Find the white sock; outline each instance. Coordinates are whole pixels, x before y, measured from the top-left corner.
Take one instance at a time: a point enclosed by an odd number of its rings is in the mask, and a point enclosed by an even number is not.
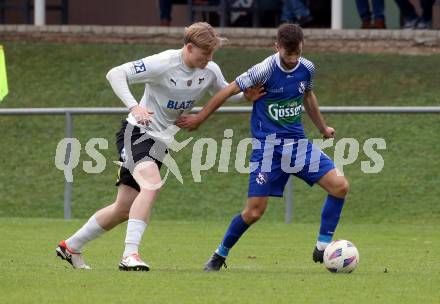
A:
[[[325,250],[325,248],[330,244],[328,243],[317,241],[316,246],[320,251]]]
[[[136,219],[129,219],[128,221],[125,242],[125,249],[123,254],[123,258],[131,254],[137,254],[140,242],[141,242],[142,236],[147,226],[147,225],[144,221]]]
[[[75,252],[81,252],[82,247],[88,242],[97,238],[101,235],[106,232],[98,223],[94,214],[83,226],[68,239],[65,241],[68,248]]]

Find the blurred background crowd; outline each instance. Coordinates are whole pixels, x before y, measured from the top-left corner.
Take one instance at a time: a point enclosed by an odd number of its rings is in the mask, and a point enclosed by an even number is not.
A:
[[[103,25],[140,25],[183,26],[195,21],[207,21],[215,26],[250,27],[275,27],[284,22],[295,22],[304,27],[319,28],[329,28],[331,21],[331,1],[325,0],[133,0],[129,1],[111,0],[77,0],[73,1],[65,0],[46,0],[46,12],[49,24],[80,24]],[[343,0],[343,28],[382,29],[388,28],[423,29],[440,28],[440,0]],[[0,24],[31,24],[33,19],[34,0],[0,0]]]

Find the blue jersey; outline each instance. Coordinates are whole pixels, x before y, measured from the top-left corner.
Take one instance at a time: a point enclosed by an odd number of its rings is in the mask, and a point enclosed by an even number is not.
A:
[[[313,63],[304,58],[300,57],[298,64],[293,70],[285,70],[281,66],[279,53],[276,53],[258,64],[252,67],[246,72],[236,78],[236,82],[242,91],[250,87],[261,84],[265,87],[266,94],[254,102],[251,120],[251,128],[253,137],[261,139],[271,134],[275,134],[280,138],[293,138],[298,139],[305,138],[303,126],[301,121],[303,98],[305,92],[313,89],[313,78],[315,69]]]

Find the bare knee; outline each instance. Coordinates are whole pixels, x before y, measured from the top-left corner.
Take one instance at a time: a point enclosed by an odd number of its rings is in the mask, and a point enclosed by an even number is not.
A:
[[[248,224],[252,224],[256,222],[261,218],[265,211],[265,208],[247,208],[242,212],[243,220]]]
[[[343,198],[348,194],[349,190],[349,183],[346,178],[341,178],[332,188],[330,192],[331,195],[338,197]]]
[[[134,178],[139,185],[141,189],[148,190],[157,190],[162,187],[162,183],[160,175],[159,169],[156,163],[147,161],[149,162],[144,162],[137,165],[134,170],[133,175]]]

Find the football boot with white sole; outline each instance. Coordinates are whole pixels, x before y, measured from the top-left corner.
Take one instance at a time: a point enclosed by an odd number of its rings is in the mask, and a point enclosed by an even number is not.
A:
[[[92,268],[87,265],[86,265],[83,257],[81,253],[82,252],[74,252],[68,248],[65,242],[66,241],[61,241],[56,249],[56,252],[57,256],[71,264],[73,268],[78,269],[84,269],[88,270]]]
[[[122,258],[119,264],[119,270],[124,271],[148,271],[150,270],[150,266],[148,265],[143,261],[142,260],[138,254],[134,253],[129,255]]]

